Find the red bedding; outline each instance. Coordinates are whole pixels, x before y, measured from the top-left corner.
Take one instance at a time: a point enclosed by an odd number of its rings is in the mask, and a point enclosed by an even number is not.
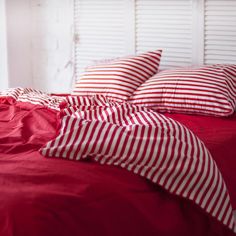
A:
[[[58,112],[36,105],[20,103],[16,104],[0,104],[0,111],[0,216],[0,236],[57,235],[199,235],[233,235],[233,233],[203,212],[198,207],[187,201],[171,195],[167,193],[159,187],[138,176],[117,167],[103,166],[90,161],[84,162],[76,162],[58,159],[47,159],[41,156],[38,151],[44,144],[56,135],[56,129],[59,124]],[[195,116],[179,115],[167,115],[185,124],[203,140],[215,159],[226,182],[234,209],[236,208],[236,193],[234,188],[236,181],[235,169],[236,161],[233,148],[236,143],[236,115],[230,118],[225,119]]]
[[[235,150],[236,142],[236,113],[234,113],[232,117],[222,118],[208,117],[178,114],[164,114],[167,116],[176,120],[180,122],[190,129],[202,140],[209,150],[217,164],[221,172],[226,183],[228,189],[231,196],[231,201],[234,209],[236,209],[236,148]]]

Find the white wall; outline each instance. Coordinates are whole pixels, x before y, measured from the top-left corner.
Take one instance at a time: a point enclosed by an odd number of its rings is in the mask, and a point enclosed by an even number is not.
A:
[[[31,40],[32,48],[31,52],[32,60],[32,77],[33,87],[48,92],[70,92],[71,88],[73,72],[72,66],[73,46],[73,0],[30,0],[31,18],[32,26],[32,42]]]
[[[30,41],[31,35],[31,27],[30,23],[31,21],[30,14],[31,16],[30,9],[29,0],[6,0],[6,7],[7,29],[8,58],[9,87],[15,87],[19,86],[24,87],[32,87],[31,64],[31,45]]]
[[[7,51],[6,32],[6,24],[5,5],[5,0],[0,0],[0,90],[6,89],[8,86],[8,80],[7,55]]]
[[[77,67],[87,61],[102,57],[105,47],[109,48],[109,44],[100,39],[103,31],[106,36],[115,46],[109,49],[109,57],[116,57],[115,48],[119,46],[122,39],[114,34],[112,30],[99,30],[104,26],[99,24],[110,24],[115,23],[114,19],[109,22],[104,17],[124,18],[125,24],[114,27],[115,32],[124,28],[122,36],[125,42],[121,51],[130,54],[130,50],[138,52],[159,48],[163,48],[162,65],[170,65],[169,68],[178,65],[182,55],[188,54],[188,61],[184,61],[184,65],[207,63],[211,63],[203,58],[212,58],[219,63],[226,63],[226,56],[230,58],[232,63],[236,63],[235,16],[236,0],[184,0],[180,1],[176,0],[169,1],[159,0],[125,0],[119,1],[120,7],[113,7],[117,0],[110,1],[82,0],[77,0],[79,16],[88,16],[88,10],[92,14],[82,22],[79,17],[77,53]],[[4,24],[4,0],[0,0],[0,66],[0,89],[7,86],[13,87],[18,86],[35,88],[50,92],[70,92],[72,86],[73,72],[72,60],[73,56],[73,0],[5,0],[6,4],[8,49],[9,81],[7,81],[6,62],[6,54]],[[177,48],[176,44],[177,40],[182,41],[182,37],[189,38],[190,43]],[[182,36],[181,29],[172,30],[179,25],[181,27],[188,27],[186,35]],[[188,24],[179,23],[176,27],[172,25],[175,18]],[[83,44],[83,37],[88,45],[91,41],[90,51]],[[87,30],[89,26],[96,28],[93,32]],[[99,10],[100,19],[93,13]],[[187,16],[183,21],[183,11]],[[82,27],[83,22],[89,24]],[[121,15],[117,15],[121,9]],[[96,52],[95,47],[100,48]],[[112,12],[108,6],[112,7]],[[171,15],[171,20],[167,13]],[[116,15],[112,13],[117,11]]]
[[[31,87],[48,92],[70,92],[71,88],[73,72],[72,62],[73,48],[73,0],[65,0],[61,1],[55,0],[1,0],[0,11],[1,34],[0,38],[1,62],[5,62],[8,55],[8,69],[9,75],[7,80],[7,63],[1,63],[1,73],[0,90],[9,87]],[[4,27],[4,17],[6,14],[6,23],[7,27]],[[6,43],[5,36],[7,35],[7,50],[5,45]],[[3,5],[5,1],[6,6]]]

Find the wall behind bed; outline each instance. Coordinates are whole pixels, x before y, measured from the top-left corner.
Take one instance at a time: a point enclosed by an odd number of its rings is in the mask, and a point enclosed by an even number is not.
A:
[[[73,24],[74,20],[73,9],[73,0],[64,0],[60,1],[56,0],[0,0],[0,22],[1,26],[0,43],[1,54],[0,81],[0,90],[9,87],[33,87],[48,92],[69,92],[71,87],[72,70],[71,61],[73,53]],[[6,68],[5,73],[1,68]]]
[[[142,52],[159,48],[164,50],[160,68],[164,69],[195,64],[230,63],[236,63],[236,0],[98,0],[65,0],[61,1],[55,0],[5,0],[6,3],[14,3],[16,7],[18,2],[24,1],[25,9],[18,4],[18,16],[11,13],[13,8],[8,5],[7,14],[7,26],[9,65],[10,86],[30,86],[50,92],[70,92],[73,80],[77,79],[86,66],[99,60]],[[21,14],[22,20],[21,28],[25,20],[26,35],[14,30]],[[14,55],[14,46],[17,41],[20,52],[16,58]],[[24,63],[22,68],[17,69],[18,62]],[[20,39],[17,34],[21,35]]]
[[[5,0],[6,18],[6,26],[7,48],[8,56],[7,54],[8,72],[8,85],[11,87],[21,86],[22,87],[32,87],[31,64],[31,13],[29,4],[29,0]]]
[[[75,0],[76,4],[76,28],[77,40],[75,57],[77,66],[76,70],[78,75],[82,72],[84,67],[94,61],[108,57],[117,57],[124,54],[131,54],[159,48],[163,48],[163,56],[161,62],[161,68],[166,69],[181,66],[186,66],[200,64],[229,63],[236,63],[236,0],[129,0],[102,0],[98,1],[94,0]]]
[[[31,49],[32,61],[31,59],[32,67],[32,74],[33,86],[49,92],[69,92],[71,87],[72,74],[73,72],[72,66],[73,44],[73,25],[74,21],[73,6],[73,0],[30,0],[31,16],[31,26],[32,32]]]
[[[7,53],[7,49],[6,32],[6,15],[5,8],[6,10],[5,2],[4,0],[0,0],[0,90],[6,89],[9,85],[8,84],[8,78]]]

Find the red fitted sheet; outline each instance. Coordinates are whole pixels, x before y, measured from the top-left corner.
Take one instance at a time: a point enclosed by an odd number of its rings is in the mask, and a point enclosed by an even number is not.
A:
[[[169,117],[173,118],[192,130],[205,144],[209,150],[217,164],[222,174],[228,188],[229,192],[231,196],[231,201],[235,210],[236,208],[236,112],[232,117],[220,118],[188,115],[178,114],[165,114]]]
[[[232,234],[228,229],[209,217],[198,208],[185,200],[170,195],[160,188],[150,183],[146,180],[125,170],[109,166],[104,166],[90,162],[76,162],[58,159],[49,159],[42,157],[37,150],[56,135],[56,129],[59,124],[57,113],[48,109],[33,105],[12,105],[0,104],[0,236],[13,236],[92,235],[227,235]],[[196,116],[177,115],[167,115],[183,123],[200,137],[209,149],[223,174],[232,199],[233,207],[236,208],[236,193],[234,187],[236,183],[236,177],[235,173],[236,163],[234,152],[236,141],[236,116],[225,119]]]

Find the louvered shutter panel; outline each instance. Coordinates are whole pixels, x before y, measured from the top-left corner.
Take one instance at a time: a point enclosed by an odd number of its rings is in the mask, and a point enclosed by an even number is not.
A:
[[[163,49],[163,53],[161,61],[161,67],[162,69],[188,65],[192,65],[192,1],[190,0],[137,0],[136,3],[136,46],[137,52],[139,52],[161,48]]]
[[[206,0],[205,3],[205,64],[225,63],[236,64],[236,0]]]
[[[97,61],[127,55],[126,49],[127,47],[126,36],[126,1],[124,0],[85,0],[75,0],[75,67],[75,72],[77,79],[87,66],[93,64]]]

